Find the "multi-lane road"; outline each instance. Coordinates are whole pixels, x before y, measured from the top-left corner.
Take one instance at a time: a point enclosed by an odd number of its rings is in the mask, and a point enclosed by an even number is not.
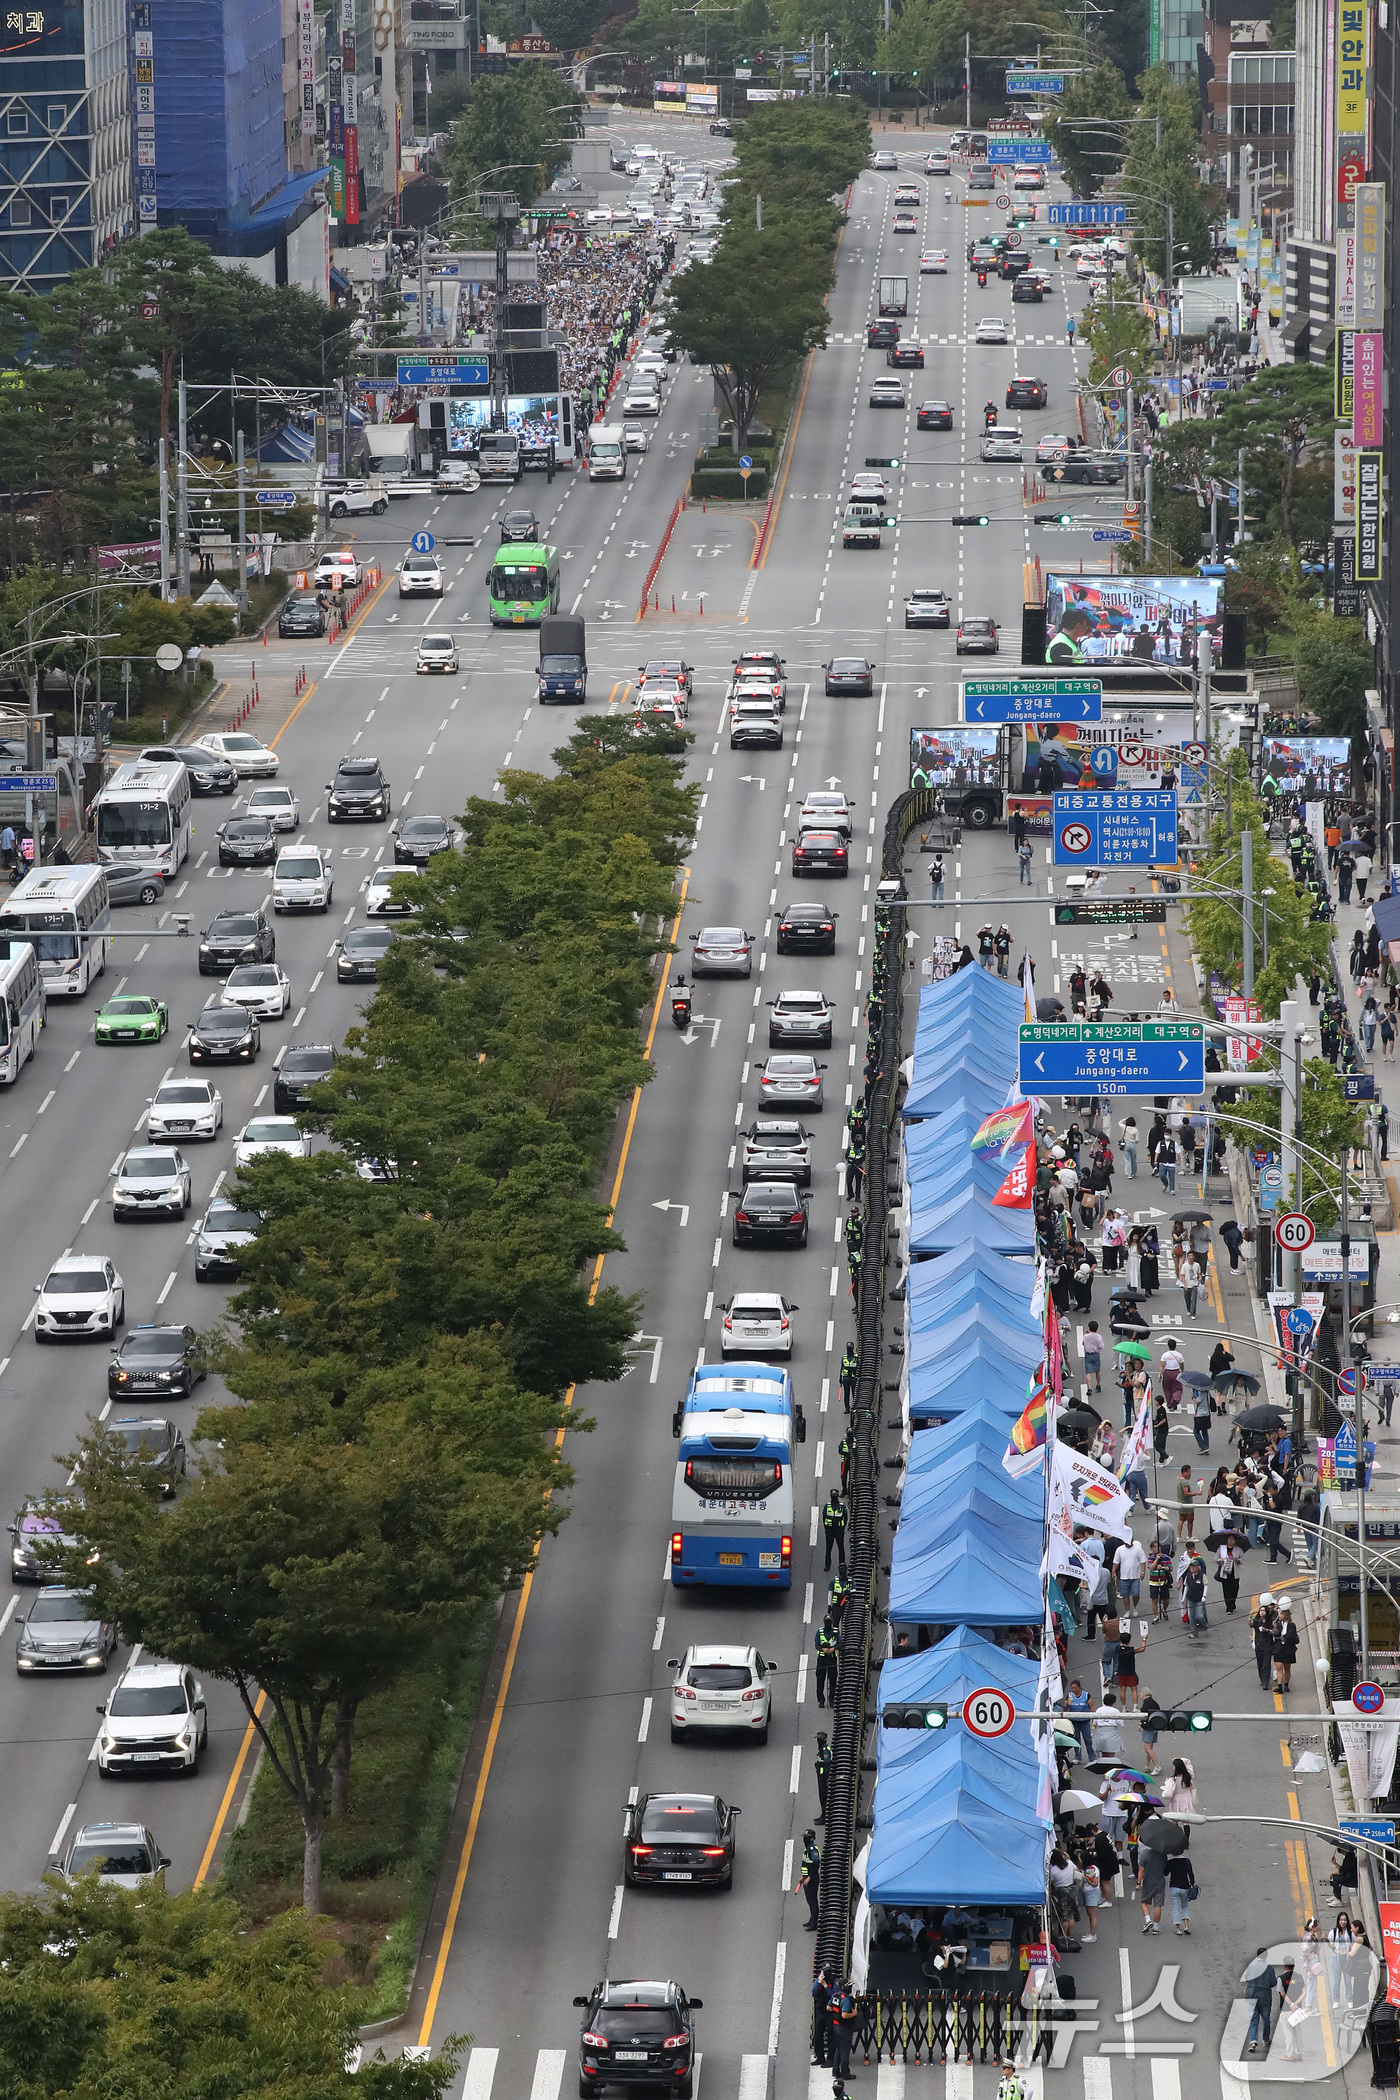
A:
[[[304,837],[334,850],[337,888],[330,920],[278,920],[278,956],[292,976],[295,1020],[266,1026],[256,1067],[222,1074],[224,1136],[194,1152],[196,1218],[232,1157],[231,1137],[270,1091],[275,1056],[286,1041],[341,1041],[360,1004],[330,967],[335,936],[362,917],[357,891],[389,849],[385,830],[328,828],[322,788],[346,750],[380,756],[400,810],[452,813],[505,765],[545,766],[570,717],[534,703],[535,636],[488,628],[483,577],[500,512],[526,500],[564,556],[565,600],[589,621],[590,706],[621,702],[643,656],[681,647],[694,664],[693,765],[705,796],[688,875],[681,940],[708,922],[746,924],[760,939],[753,981],[702,981],[694,1041],[662,1028],[620,1180],[617,1219],[629,1251],[608,1258],[607,1281],[643,1296],[648,1352],[624,1383],[575,1395],[599,1426],[570,1453],[579,1475],[569,1520],[502,1624],[511,1659],[468,1855],[448,1858],[408,2039],[471,2033],[466,2094],[549,2100],[573,2081],[577,2019],[569,2000],[603,1975],[674,1975],[707,2001],[699,2029],[706,2095],[763,2094],[777,2053],[779,2091],[805,2092],[810,1951],[792,1858],[816,1806],[810,1763],[818,1717],[807,1661],[824,1594],[815,1510],[835,1476],[842,1421],[834,1371],[850,1329],[837,1193],[842,1116],[862,1025],[873,867],[883,806],[906,783],[909,727],[955,719],[953,635],[903,630],[902,594],[916,585],[943,585],[958,612],[996,616],[1015,662],[1028,543],[1019,468],[978,462],[982,402],[1026,370],[1050,382],[1047,409],[1014,417],[1029,433],[1071,427],[1071,358],[1059,285],[1042,306],[1012,304],[1009,284],[968,277],[964,243],[1000,213],[962,208],[963,181],[922,177],[927,132],[900,167],[925,189],[916,238],[893,235],[893,174],[866,174],[855,187],[831,302],[832,343],[810,363],[774,530],[739,617],[635,622],[640,580],[685,482],[711,380],[684,363],[671,367],[652,448],[623,484],[531,479],[512,495],[421,499],[364,522],[353,543],[390,572],[418,528],[476,544],[443,550],[449,589],[441,606],[380,594],[277,735],[283,778],[301,795]],[[65,1250],[110,1251],[127,1283],[128,1319],[213,1320],[224,1294],[195,1284],[190,1228],[112,1225],[109,1177],[212,984],[197,977],[193,942],[124,938],[99,995],[54,1006],[37,1058],[0,1102],[0,1161],[13,1253],[0,1279],[0,1468],[12,1501],[64,1479],[62,1458],[104,1402],[102,1349],[37,1350],[28,1322],[34,1286]],[[783,1597],[672,1592],[665,1580],[674,1453],[670,1417],[696,1359],[719,1354],[717,1308],[735,1289],[774,1284],[800,1305],[793,1372],[812,1427],[798,1458],[795,1583]],[[113,1813],[144,1816],[186,1886],[201,1870],[246,1725],[232,1692],[210,1685],[211,1752],[199,1779],[108,1788],[91,1761],[99,1683],[19,1680],[0,1668],[0,1872],[9,1886],[33,1886],[63,1825]],[[806,1252],[736,1251],[727,1220],[736,1126],[755,1113],[768,996],[816,981],[838,1009]],[[620,1890],[622,1811],[632,1789],[679,1784],[719,1791],[743,1808],[734,1890],[720,1896]],[[782,1666],[768,1746],[669,1747],[665,1660],[696,1638],[754,1641]],[[790,829],[802,794],[836,778],[858,810],[851,873],[830,898],[840,913],[838,954],[817,964],[775,955],[771,921],[800,888],[790,876]],[[781,649],[790,679],[785,750],[731,754],[723,728],[725,674],[740,648]],[[909,332],[927,345],[903,413],[866,406],[883,354],[864,348],[879,273],[910,277]],[[267,881],[212,865],[213,805],[198,804],[195,856],[163,908],[119,915],[129,929],[263,899]],[[839,523],[849,477],[869,454],[898,455],[897,525],[879,552],[842,550]],[[172,1036],[149,1052],[95,1050],[90,1015],[119,979],[170,1001]],[[821,665],[833,651],[868,655],[877,666],[872,700],[825,698]],[[455,681],[413,676],[416,634],[447,623],[457,632],[463,669]],[[954,403],[953,433],[917,435],[914,408],[926,396]],[[972,344],[984,312],[1007,318],[1007,348]],[[997,891],[1009,883],[1010,851],[978,847]],[[950,251],[947,276],[919,276],[924,245]],[[988,528],[953,528],[947,518],[986,511]],[[688,153],[718,145],[688,129]]]

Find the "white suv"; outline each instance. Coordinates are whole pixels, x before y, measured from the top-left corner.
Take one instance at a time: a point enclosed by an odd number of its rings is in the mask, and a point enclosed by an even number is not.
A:
[[[90,1338],[110,1337],[125,1321],[124,1283],[107,1256],[74,1254],[57,1260],[43,1284],[35,1287],[38,1294],[34,1322],[36,1344],[70,1336]]]
[[[163,1769],[196,1772],[207,1745],[208,1725],[205,1697],[202,1686],[186,1666],[162,1662],[132,1662],[100,1710],[103,1719],[97,1742],[97,1763],[101,1775]]]
[[[179,1150],[172,1146],[131,1147],[121,1162],[113,1187],[113,1211],[116,1222],[140,1215],[183,1217],[191,1201],[192,1175]]]
[[[770,1717],[771,1679],[778,1666],[765,1660],[756,1648],[724,1645],[692,1645],[681,1659],[669,1659],[667,1667],[676,1673],[671,1696],[671,1741],[683,1742],[691,1732],[706,1729],[732,1729],[755,1735],[760,1743],[767,1742]]]
[[[335,587],[337,577],[341,587],[354,588],[362,581],[362,571],[358,560],[352,550],[342,549],[324,554],[318,561],[313,580],[316,588]]]
[[[282,850],[275,864],[273,878],[273,913],[297,910],[329,912],[333,890],[333,877],[326,854],[316,846],[298,846]]]
[[[441,567],[435,556],[431,554],[411,553],[404,558],[400,569],[398,594],[400,598],[417,595],[442,596],[444,588]]]

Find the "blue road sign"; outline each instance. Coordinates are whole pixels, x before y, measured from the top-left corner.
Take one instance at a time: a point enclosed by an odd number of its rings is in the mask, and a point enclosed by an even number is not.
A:
[[[1311,1333],[1313,1325],[1312,1315],[1303,1307],[1294,1307],[1287,1314],[1285,1323],[1289,1332],[1296,1336],[1305,1336]]]
[[[1379,1818],[1340,1818],[1338,1828],[1347,1835],[1389,1846],[1395,1843],[1395,1821]]]
[[[1051,203],[1048,209],[1048,223],[1053,226],[1113,226],[1126,224],[1127,206],[1119,204],[1086,203],[1076,200],[1066,204]]]
[[[1344,1074],[1344,1096],[1347,1101],[1370,1101],[1376,1098],[1375,1080],[1373,1074],[1367,1073]]]
[[[1038,720],[1076,722],[1102,719],[1102,682],[1099,678],[1048,675],[1010,678],[976,678],[960,681],[964,721],[986,724]]]
[[[1022,1093],[1031,1095],[1198,1093],[1204,1090],[1204,1053],[1203,1024],[1197,1021],[1147,1021],[1133,1022],[1024,1023],[1019,1030],[1019,1082]]]
[[[435,538],[431,533],[425,530],[420,530],[413,535],[411,542],[412,551],[422,554],[428,554],[433,552],[435,545]]]
[[[751,456],[743,456],[740,460],[739,465],[741,471],[752,469],[753,463]]]
[[[255,498],[256,503],[263,506],[286,507],[294,505],[297,499],[297,491],[290,489],[261,489],[256,491]]]
[[[1025,71],[1008,71],[1006,78],[1006,94],[1057,95],[1064,92],[1064,73]]]
[[[1344,1417],[1333,1443],[1334,1460],[1340,1463],[1344,1459],[1349,1468],[1354,1467],[1356,1451],[1355,1431],[1351,1422]],[[1343,1381],[1349,1374],[1344,1372],[1339,1379],[1339,1387],[1344,1390]]]
[[[1174,790],[1119,790],[1115,791],[1058,793],[1053,796],[1053,864],[1072,867],[1175,864],[1177,857],[1177,797]]]
[[[1337,1382],[1339,1392],[1349,1397],[1354,1396],[1356,1391],[1356,1371],[1352,1368],[1348,1368],[1340,1372]],[[1354,1434],[1351,1440],[1351,1449],[1354,1455]]]
[[[1118,528],[1095,528],[1092,533],[1092,538],[1095,543],[1122,544],[1133,542],[1135,536],[1129,528],[1120,527]]]
[[[1026,138],[990,139],[986,158],[993,164],[1009,164],[1026,166],[1050,164],[1053,149],[1048,141]]]
[[[483,386],[489,384],[489,365],[485,360],[458,358],[450,354],[428,360],[399,357],[397,383],[401,385],[450,384]]]
[[[0,790],[21,791],[28,793],[56,792],[58,785],[57,774],[20,772],[0,775]]]
[[[1261,1171],[1259,1185],[1259,1202],[1262,1210],[1276,1210],[1281,1193],[1283,1176],[1281,1167],[1266,1167]]]

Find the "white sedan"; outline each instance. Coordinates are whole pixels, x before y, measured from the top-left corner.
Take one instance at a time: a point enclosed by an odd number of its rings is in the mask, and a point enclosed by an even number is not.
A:
[[[634,386],[629,389],[623,401],[623,414],[629,418],[641,415],[659,416],[661,404],[659,394],[649,389]]]
[[[683,1742],[693,1729],[732,1729],[755,1735],[760,1743],[767,1741],[771,1706],[771,1682],[777,1666],[765,1660],[756,1648],[728,1645],[692,1645],[681,1658],[668,1659],[667,1667],[676,1673],[672,1687],[670,1735],[673,1743]]]
[[[314,583],[317,588],[335,588],[338,580],[341,587],[354,588],[362,581],[362,574],[359,562],[352,550],[342,549],[323,554],[318,562],[314,575]]]
[[[398,866],[389,865],[376,870],[370,877],[364,893],[365,912],[369,917],[415,915],[420,908],[394,889],[395,876],[404,877],[417,871]]]
[[[147,1117],[147,1135],[151,1140],[192,1137],[216,1138],[223,1121],[222,1096],[207,1079],[173,1079],[163,1083],[151,1101]]]
[[[240,777],[276,776],[281,763],[278,754],[246,731],[227,732],[206,732],[195,741],[201,746],[228,760]]]
[[[300,821],[298,797],[290,788],[278,785],[255,788],[246,799],[246,812],[249,816],[263,816],[274,831],[296,831]]]
[[[234,1168],[239,1171],[260,1157],[275,1153],[303,1159],[310,1156],[310,1137],[299,1128],[295,1118],[287,1116],[272,1116],[251,1119],[235,1139]]]
[[[920,274],[948,274],[948,258],[946,250],[933,249],[924,252],[920,259]]]
[[[979,321],[975,333],[975,343],[980,344],[1006,344],[1008,340],[1007,323],[999,317],[988,316]]]
[[[289,1008],[292,996],[289,976],[280,966],[276,962],[240,964],[232,970],[225,984],[219,1003],[224,1007],[240,1007],[259,1018],[281,1018]]]
[[[774,1291],[737,1293],[724,1309],[721,1346],[723,1356],[762,1354],[791,1355],[793,1344],[792,1314],[799,1308]]]

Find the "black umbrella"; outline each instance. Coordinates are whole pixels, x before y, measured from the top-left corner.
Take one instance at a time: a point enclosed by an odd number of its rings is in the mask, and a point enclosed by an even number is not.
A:
[[[1051,1022],[1065,1019],[1065,1009],[1062,1002],[1056,997],[1037,998],[1035,1003],[1037,1020]]]
[[[1244,1410],[1236,1419],[1236,1426],[1248,1430],[1270,1430],[1283,1427],[1283,1416],[1277,1408],[1267,1403]]]
[[[1055,1416],[1057,1428],[1066,1428],[1077,1431],[1097,1429],[1102,1417],[1086,1403],[1077,1401],[1073,1405],[1059,1408]]]
[[[1153,1814],[1140,1825],[1138,1833],[1138,1844],[1168,1857],[1186,1851],[1189,1841],[1189,1833],[1182,1825],[1158,1814]]]
[[[1213,1382],[1208,1372],[1186,1370],[1179,1373],[1181,1382],[1197,1390],[1209,1387]]]
[[[1261,1381],[1257,1377],[1236,1369],[1232,1368],[1219,1373],[1210,1381],[1217,1390],[1223,1391],[1241,1384],[1251,1396],[1260,1390]]]
[[[1227,1529],[1211,1531],[1205,1539],[1205,1544],[1212,1549],[1229,1544],[1243,1551],[1249,1550],[1249,1542],[1246,1534]]]
[[[1193,1209],[1172,1213],[1171,1223],[1189,1225],[1194,1223],[1202,1222],[1209,1225],[1212,1221],[1209,1211],[1202,1209]]]

